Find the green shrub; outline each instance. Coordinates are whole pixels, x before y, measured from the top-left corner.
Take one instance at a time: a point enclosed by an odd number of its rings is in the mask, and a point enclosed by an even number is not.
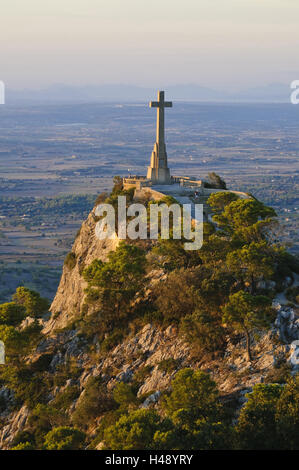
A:
[[[115,424],[123,413],[123,411],[121,410],[112,410],[114,411],[109,411],[107,412],[101,417],[99,425],[97,428],[96,432],[96,436],[91,443],[88,449],[95,449],[100,442],[103,441],[104,437],[105,430],[109,427]]]
[[[94,206],[95,207],[99,205],[104,203],[106,200],[108,196],[108,193],[104,192],[102,193],[100,193],[97,197],[95,201]]]
[[[24,307],[14,302],[9,302],[11,303],[5,303],[1,305],[0,306],[0,324],[4,325],[15,326],[19,325],[25,317],[26,312]]]
[[[186,268],[199,265],[201,262],[198,250],[193,250],[189,251],[185,250],[184,245],[185,240],[179,240],[170,238],[169,240],[159,239],[157,243],[152,250],[152,262],[155,267],[156,264],[159,268],[162,264],[164,271],[172,271],[176,269],[182,268]]]
[[[163,314],[164,322],[168,325],[172,322],[179,322],[180,319],[191,312],[193,312],[196,307],[198,300],[198,296],[194,284],[194,278],[195,276],[193,270],[189,270],[180,269],[180,270],[171,272],[165,282],[157,284],[154,293],[156,296],[156,304],[159,311]]]
[[[31,432],[27,430],[23,431],[19,431],[15,436],[12,442],[11,446],[14,447],[15,447],[21,444],[25,444],[29,443],[33,446],[35,445],[35,441],[34,434]],[[18,449],[13,449],[16,450]]]
[[[296,376],[289,378],[288,382],[283,388],[283,390],[277,403],[275,420],[276,418],[277,427],[281,448],[285,450],[298,450],[299,446],[299,435],[298,431],[299,427],[299,376],[297,373]]]
[[[218,318],[207,312],[198,309],[191,315],[187,315],[180,321],[180,333],[187,342],[194,347],[195,351],[200,354],[207,353],[212,353],[218,351],[223,351],[226,345],[224,329],[221,325],[219,318]]]
[[[178,367],[180,363],[180,360],[171,358],[167,359],[165,359],[159,362],[158,366],[158,370],[162,371],[166,373],[171,373],[175,371]]]
[[[224,180],[217,174],[214,172],[210,172],[208,175],[209,180],[208,185],[208,187],[212,188],[221,189],[226,189],[226,184]]]
[[[123,408],[127,409],[129,405],[136,405],[138,402],[137,398],[133,391],[131,386],[128,384],[121,382],[117,384],[113,390],[113,398],[115,401],[117,403]]]
[[[277,435],[277,431],[275,419],[275,410],[280,396],[282,392],[282,387],[277,384],[259,384],[254,386],[253,392],[247,395],[248,401],[242,409],[238,420],[237,429],[240,448],[249,450],[256,449],[275,449],[279,448],[279,439]]]
[[[39,293],[36,292],[25,287],[18,287],[15,294],[13,296],[13,300],[18,304],[24,307],[26,311],[26,316],[34,317],[38,318],[48,312],[49,308],[49,301],[46,299],[41,297]]]
[[[160,417],[156,411],[152,410],[139,409],[121,417],[116,423],[116,424],[109,427],[105,430],[104,435],[105,449],[121,450],[136,450],[151,449],[152,447],[154,435],[161,428]]]
[[[54,427],[61,426],[68,424],[68,420],[63,410],[56,409],[55,407],[49,405],[38,403],[32,411],[28,418],[26,425],[30,434],[34,436],[34,441],[37,449],[42,450],[46,434]]]
[[[26,345],[24,335],[12,326],[0,325],[0,339],[5,344],[6,350],[7,355],[16,355],[20,354]]]
[[[54,374],[53,379],[54,386],[64,386],[66,381],[69,379],[74,379],[74,380],[78,379],[82,372],[82,368],[80,368],[77,364],[76,360],[72,359],[69,359],[66,363],[58,365],[56,369],[56,373]]]
[[[265,383],[276,383],[283,384],[287,382],[290,377],[291,367],[289,364],[285,363],[277,365],[271,370],[268,372],[264,380]]]
[[[34,349],[37,345],[42,339],[43,337],[42,330],[43,326],[39,323],[37,319],[35,319],[35,321],[30,324],[22,330],[22,334],[25,341],[27,345],[27,349],[26,353]]]
[[[143,317],[144,323],[145,324],[151,323],[155,325],[162,325],[164,320],[162,312],[158,311],[158,310],[154,308],[146,311]]]
[[[26,451],[35,450],[34,445],[29,442],[23,442],[25,443],[21,443],[16,446],[11,448],[11,450],[22,451]]]
[[[93,304],[93,310],[94,314],[83,318],[80,324],[80,328],[82,332],[86,333],[90,336],[98,334],[101,342],[105,333],[111,334],[115,328],[122,326],[129,313],[132,314],[130,307],[130,301],[143,284],[146,262],[145,251],[135,246],[120,243],[117,249],[108,253],[108,261],[104,262],[98,259],[94,260],[83,272],[83,277],[88,283],[88,287],[86,290],[86,304]],[[114,342],[119,340],[115,337],[108,339],[104,345],[108,350]]]
[[[84,279],[88,282],[89,287],[101,287],[111,289],[132,289],[132,285],[138,285],[142,276],[145,272],[146,260],[144,250],[141,249],[135,246],[129,245],[122,242],[115,251],[111,251],[108,255],[108,261],[104,262],[98,259],[95,260],[84,270],[83,275]]]
[[[49,384],[45,377],[44,373],[36,373],[32,376],[32,371],[29,367],[28,369],[23,369],[23,373],[19,373],[19,382],[18,386],[16,390],[16,395],[18,399],[24,402],[31,410],[39,403],[46,403],[49,390]]]
[[[101,351],[106,352],[110,351],[112,349],[119,344],[123,340],[124,336],[124,332],[120,330],[116,330],[105,338],[101,344]]]
[[[138,369],[138,370],[134,375],[134,382],[137,384],[143,384],[146,378],[150,375],[152,371],[154,366],[148,365],[147,365]]]
[[[218,213],[224,210],[225,206],[238,199],[239,197],[234,193],[230,193],[232,192],[224,191],[226,192],[222,192],[212,193],[209,197],[207,203],[210,205],[214,212],[218,212]]]
[[[162,404],[168,415],[175,422],[189,429],[193,429],[199,420],[215,419],[219,420],[219,410],[220,408],[218,391],[215,382],[210,378],[208,374],[198,370],[198,371],[188,368],[178,371],[172,382],[172,392],[162,400]]]
[[[77,429],[66,427],[57,427],[52,430],[46,435],[45,439],[44,446],[46,450],[78,450],[83,449],[84,444],[85,440],[85,434]]]
[[[81,396],[74,412],[72,415],[72,420],[74,424],[80,428],[86,428],[91,425],[98,416],[114,408],[115,408],[115,402],[108,391],[106,386],[102,383],[101,379],[96,377],[90,377],[86,385],[84,392]]]
[[[57,409],[66,411],[80,395],[80,391],[78,386],[68,386],[68,387],[57,395],[56,396],[52,402],[51,401],[52,406],[56,407]]]

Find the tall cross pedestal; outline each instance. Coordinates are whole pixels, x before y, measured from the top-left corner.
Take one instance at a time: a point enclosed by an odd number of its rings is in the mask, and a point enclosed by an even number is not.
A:
[[[170,173],[167,162],[167,157],[165,141],[165,128],[164,109],[167,108],[172,107],[172,102],[168,102],[164,100],[164,91],[158,91],[158,101],[154,101],[150,102],[149,106],[157,109],[157,121],[156,142],[153,150],[151,156],[151,160],[150,165],[147,172],[147,179],[149,179],[156,183],[165,184],[170,183],[171,180]]]

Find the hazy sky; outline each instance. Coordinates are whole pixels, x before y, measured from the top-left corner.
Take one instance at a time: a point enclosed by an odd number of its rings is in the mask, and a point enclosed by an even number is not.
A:
[[[9,88],[44,87],[57,82],[81,85],[103,83],[124,83],[158,87],[170,84],[191,83],[220,88],[239,88],[277,82],[287,83],[299,77],[299,0],[2,0],[0,12],[0,78]]]

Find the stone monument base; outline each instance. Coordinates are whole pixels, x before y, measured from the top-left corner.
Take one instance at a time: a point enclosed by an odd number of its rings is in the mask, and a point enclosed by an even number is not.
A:
[[[170,172],[169,168],[159,168],[161,167],[155,168],[149,166],[148,168],[147,175],[147,179],[151,180],[153,183],[164,184],[170,184],[171,180]]]

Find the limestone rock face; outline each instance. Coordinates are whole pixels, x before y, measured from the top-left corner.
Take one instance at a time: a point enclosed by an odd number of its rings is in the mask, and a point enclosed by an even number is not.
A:
[[[140,332],[124,341],[114,349],[108,357],[97,367],[100,373],[104,370],[114,369],[117,372],[108,383],[108,387],[114,387],[118,381],[129,382],[133,375],[147,367],[151,370],[144,378],[144,382],[138,391],[138,395],[163,390],[168,387],[176,370],[168,371],[159,368],[159,364],[164,360],[173,359],[178,362],[178,369],[184,367],[188,367],[192,362],[190,358],[190,350],[187,344],[178,335],[176,328],[170,326],[165,330],[161,329],[150,324],[146,324]]]
[[[188,344],[178,331],[175,325],[160,326],[152,323],[134,325],[116,347],[107,353],[103,348],[96,335],[90,340],[94,348],[90,351],[88,342],[72,325],[72,321],[80,312],[84,303],[86,284],[82,276],[83,270],[95,259],[107,260],[109,252],[116,249],[120,241],[116,236],[114,239],[100,240],[96,237],[95,230],[97,220],[93,210],[82,225],[72,248],[71,262],[65,264],[57,293],[51,307],[52,316],[44,325],[43,331],[45,335],[30,356],[26,358],[26,363],[38,369],[39,364],[43,364],[48,374],[55,374],[60,367],[74,360],[79,370],[78,375],[67,377],[64,384],[54,386],[49,389],[45,400],[48,405],[60,392],[73,385],[78,387],[80,395],[71,405],[68,411],[70,417],[85,390],[89,377],[100,376],[111,391],[118,382],[138,383],[138,396],[142,402],[139,406],[145,408],[158,406],[161,395],[171,386],[171,382],[177,371],[186,367],[190,367],[208,372],[219,388],[223,400],[238,399],[241,406],[246,400],[246,393],[250,392],[255,384],[266,382],[274,367],[285,361],[290,367],[292,373],[299,370],[299,310],[280,303],[273,304],[277,311],[277,318],[269,332],[257,331],[252,339],[253,363],[247,361],[245,338],[226,339],[226,347],[224,355],[204,354],[193,345]],[[5,403],[5,409],[0,408],[0,449],[8,449],[17,433],[26,428],[30,411],[24,403],[17,411],[13,391],[3,386],[0,390],[0,402]],[[134,302],[150,298],[154,284],[163,282],[167,275],[162,269],[157,268],[147,273],[147,282],[143,292],[136,295]],[[30,326],[32,319],[25,319],[20,329]],[[102,449],[102,442],[97,448]]]
[[[287,343],[298,340],[299,338],[299,318],[296,314],[293,308],[287,306],[283,306],[278,303],[274,303],[274,307],[276,308],[277,312],[277,317],[275,323],[276,328],[279,330],[281,340]]]
[[[0,433],[0,449],[2,450],[7,449],[9,445],[12,441],[16,434],[23,429],[26,423],[29,413],[28,409],[25,405],[20,408],[17,412],[13,413],[12,417],[7,425],[3,427]]]
[[[43,331],[46,334],[51,332],[57,328],[64,328],[80,311],[84,302],[84,291],[86,284],[82,276],[83,269],[90,264],[95,259],[99,259],[105,261],[109,252],[116,249],[120,240],[116,237],[112,239],[100,240],[96,237],[95,230],[97,220],[93,209],[87,219],[82,225],[73,245],[72,249],[73,257],[73,266],[64,265],[61,280],[56,295],[50,308],[52,314]]]
[[[68,330],[46,336],[37,347],[35,353],[27,359],[32,363],[36,363],[42,355],[47,355],[49,360],[48,372],[54,374],[59,365],[65,365],[70,358],[75,359],[81,371],[79,376],[70,378],[61,386],[56,386],[48,391],[47,402],[51,403],[55,396],[70,385],[78,385],[81,395],[70,407],[69,413],[73,412],[82,395],[90,377],[100,376],[111,391],[118,382],[130,383],[139,377],[138,398],[145,397],[140,407],[146,408],[157,406],[161,396],[171,385],[171,381],[177,371],[185,367],[190,367],[208,372],[216,382],[224,400],[237,399],[241,407],[246,401],[246,393],[250,392],[255,384],[264,382],[276,364],[285,359],[294,371],[298,370],[297,363],[293,364],[291,359],[294,355],[299,356],[297,340],[292,343],[277,341],[281,333],[276,321],[270,331],[260,333],[252,340],[253,364],[247,361],[245,338],[240,339],[237,344],[227,338],[227,348],[224,356],[215,357],[197,354],[178,334],[177,327],[171,325],[166,328],[148,323],[135,332],[131,332],[123,341],[107,354],[101,354],[101,347],[99,343],[99,355],[95,358],[88,353],[88,345],[84,339],[79,336],[77,330]],[[7,403],[6,410],[0,414],[3,424],[0,434],[0,449],[8,449],[17,433],[25,429],[29,412],[25,404],[16,412],[10,403],[14,404],[13,392],[2,387],[0,395]],[[297,316],[295,311],[295,317],[289,315],[284,326],[289,329]],[[280,317],[283,311],[288,312],[288,307],[284,306],[278,309],[277,321]],[[172,361],[171,367],[167,367],[167,361]]]

